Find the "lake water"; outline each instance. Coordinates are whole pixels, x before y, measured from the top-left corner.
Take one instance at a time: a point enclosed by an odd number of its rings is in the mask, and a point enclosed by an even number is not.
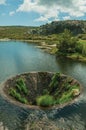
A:
[[[14,76],[21,73],[33,71],[47,71],[58,72],[58,71],[68,75],[72,76],[78,80],[79,80],[82,85],[83,85],[84,89],[83,93],[74,105],[66,106],[65,108],[57,110],[58,109],[52,110],[47,110],[45,111],[41,110],[39,111],[35,110],[31,110],[20,108],[14,105],[9,103],[0,96],[0,128],[3,127],[1,130],[25,130],[25,128],[24,128],[27,118],[31,117],[32,113],[33,114],[40,119],[41,117],[46,116],[52,121],[54,121],[57,126],[63,128],[66,130],[70,128],[73,128],[73,130],[86,130],[86,84],[86,63],[83,63],[70,60],[66,59],[60,59],[55,57],[55,56],[48,54],[37,48],[36,47],[34,44],[29,44],[21,42],[16,42],[13,41],[9,42],[0,42],[0,83],[12,76]]]

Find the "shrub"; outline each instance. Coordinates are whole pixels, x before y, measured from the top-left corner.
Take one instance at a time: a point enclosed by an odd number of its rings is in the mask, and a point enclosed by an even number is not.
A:
[[[76,52],[75,51],[75,50],[77,43],[78,40],[74,37],[73,36],[71,32],[69,30],[65,29],[63,33],[59,39],[59,42],[58,51],[63,53],[65,55],[72,53]]]
[[[43,90],[43,95],[49,94],[49,91],[46,89]]]
[[[28,102],[26,98],[21,98],[20,101],[21,102],[25,104],[29,103]]]
[[[22,90],[20,85],[16,84],[16,88],[21,92]]]
[[[44,107],[48,107],[53,105],[54,101],[52,96],[48,95],[44,95],[37,98],[37,105]]]
[[[20,79],[17,79],[16,84],[17,89],[21,92],[22,92],[27,95],[28,94],[28,90],[25,84],[23,79],[22,78],[18,78]]]
[[[12,88],[10,88],[9,93],[11,96],[15,97],[16,93],[16,90]]]
[[[55,75],[53,76],[49,86],[50,86],[52,92],[53,91],[58,87],[58,86],[60,78],[60,73],[55,73],[57,74],[53,74]]]
[[[78,42],[76,48],[75,47],[76,52],[80,53],[81,54],[82,54],[82,50],[83,46],[82,44]]]
[[[66,91],[61,97],[59,100],[59,104],[61,104],[72,100],[73,96],[73,92],[71,91],[72,92],[67,93],[69,92],[66,93]]]
[[[22,97],[20,93],[16,92],[16,90],[12,88],[11,87],[9,94],[16,99],[21,102],[25,104],[29,103],[28,102],[26,98]]]
[[[84,43],[85,44],[81,44],[83,45],[82,48],[82,55],[85,56],[86,56],[86,44]]]
[[[19,102],[21,99],[21,95],[18,93],[16,93],[15,97]]]

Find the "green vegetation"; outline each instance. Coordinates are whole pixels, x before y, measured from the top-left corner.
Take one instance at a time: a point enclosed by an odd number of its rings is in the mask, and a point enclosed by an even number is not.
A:
[[[18,40],[25,41],[31,43],[35,43],[40,46],[38,46],[38,47],[44,50],[49,53],[54,54],[55,54],[68,57],[69,58],[82,61],[86,61],[86,57],[85,59],[86,53],[86,21],[76,20],[68,20],[66,21],[54,21],[51,23],[38,27],[34,27],[18,26],[4,26],[6,27],[1,26],[0,29],[0,39],[3,40],[3,39]]]
[[[59,40],[59,44],[57,44],[57,52],[56,53],[58,57],[58,55],[67,57],[73,59],[82,61],[86,61],[86,56],[85,58],[86,54],[86,41],[84,40],[79,40],[76,36],[75,38],[69,30],[64,30],[64,32],[60,35]]]
[[[62,104],[70,101],[76,96],[78,96],[80,92],[79,87],[77,84],[73,85],[72,82],[72,78],[67,78],[66,80],[64,76],[62,79],[62,75],[59,73],[55,73],[57,74],[53,74],[55,75],[53,76],[49,86],[49,90],[48,93],[46,89],[46,92],[44,89],[45,94],[41,96],[40,95],[37,99],[37,105],[41,106],[46,107],[58,104]]]
[[[10,88],[9,94],[17,100],[21,102],[22,103],[27,104],[28,102],[26,98],[24,97],[22,97],[22,95],[16,91],[16,90],[12,88],[11,90]]]
[[[65,80],[65,79],[64,77],[62,81],[62,77],[60,73],[56,73],[52,78],[52,80],[50,84],[50,90],[51,88],[50,92],[51,96],[53,94],[54,95],[53,98],[54,96],[53,104],[60,104],[70,101],[75,97],[73,96],[77,96],[78,95],[80,90],[79,89],[78,85],[72,85],[71,82],[72,84],[72,80],[73,79],[69,78]]]
[[[58,101],[59,104],[65,103],[72,100],[72,92],[68,93],[64,93],[60,99]]]
[[[4,26],[6,27],[1,26],[0,29],[0,39],[9,38],[7,39],[20,40],[26,40],[30,39],[31,35],[28,34],[30,34],[32,30],[34,30],[35,27],[19,26]]]
[[[78,95],[80,90],[79,89],[77,85],[69,85],[65,86],[65,89],[67,89],[67,91],[63,91],[65,92],[60,96],[61,97],[57,99],[59,100],[56,101],[56,103],[61,104],[71,101],[75,95],[75,93],[73,92],[77,91],[76,96]]]
[[[28,90],[25,83],[24,84],[24,80],[22,78],[18,78],[20,79],[17,79],[16,84],[17,89],[21,92],[22,92],[27,95],[28,95]]]
[[[51,82],[49,86],[50,86],[50,91],[54,91],[57,87],[58,88],[59,83],[60,79],[60,73],[56,73],[52,78]]]
[[[37,98],[37,105],[44,107],[47,107],[52,106],[54,101],[52,96],[48,95],[44,95]]]
[[[26,94],[27,96],[29,92],[24,82],[23,78],[20,78],[16,80],[15,88],[10,88],[9,93],[9,94],[17,100],[25,104],[29,103],[28,102],[27,98],[26,100]]]
[[[49,91],[46,89],[43,90],[43,95],[45,95],[49,94]]]
[[[43,72],[38,72],[38,75],[28,75],[27,74],[19,77],[19,76],[15,79],[14,80],[13,85],[11,80],[11,86],[9,87],[8,94],[18,101],[22,103],[32,105],[36,105],[44,107],[49,107],[55,105],[66,103],[72,100],[76,97],[79,96],[80,92],[80,85],[77,81],[70,77],[67,77],[67,76],[60,73],[56,73],[52,75],[51,73]],[[34,82],[34,78],[37,79],[38,82]],[[26,75],[28,76],[27,78]],[[14,87],[11,87],[12,86]]]
[[[64,30],[64,33],[62,33],[60,38],[59,41],[58,49],[58,53],[60,53],[64,55],[71,54],[71,53],[75,53],[76,52],[77,40],[76,38],[72,36],[71,32],[68,30]]]
[[[82,44],[82,55],[85,56],[86,56],[86,43]]]
[[[76,20],[67,20],[65,21],[54,21],[48,24],[40,26],[41,27],[37,27],[21,26],[4,26],[6,27],[2,26],[0,28],[0,39],[5,38],[13,39],[22,40],[29,40],[33,39],[37,40],[40,39],[41,41],[41,37],[42,39],[46,39],[44,37],[42,38],[41,36],[45,35],[46,36],[47,34],[47,37],[48,35],[47,40],[49,40],[52,34],[55,41],[55,39],[54,35],[56,34],[60,34],[61,33],[66,29],[70,30],[73,34],[74,35],[78,35],[78,38],[85,40],[86,40],[86,21]]]
[[[70,30],[73,34],[73,35],[77,35],[80,34],[78,35],[85,34],[86,32],[86,21],[76,20],[68,20],[64,21],[54,21],[48,24],[41,26],[37,29],[36,34],[38,31],[39,34],[46,35],[57,34],[61,33],[66,29]],[[83,35],[82,37],[84,37]]]

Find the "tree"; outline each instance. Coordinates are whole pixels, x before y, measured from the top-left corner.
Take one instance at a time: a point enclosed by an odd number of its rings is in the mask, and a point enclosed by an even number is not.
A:
[[[77,39],[74,37],[73,36],[71,32],[69,30],[65,29],[63,33],[61,35],[59,39],[58,52],[62,53],[64,55],[71,54],[69,53],[74,53],[76,50],[77,43]]]

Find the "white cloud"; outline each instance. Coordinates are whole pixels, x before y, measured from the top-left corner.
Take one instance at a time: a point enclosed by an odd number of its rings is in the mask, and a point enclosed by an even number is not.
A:
[[[65,16],[64,15],[63,20],[69,20],[70,18],[70,16]]]
[[[31,2],[31,0],[24,0],[24,3],[20,5],[18,9],[17,8],[17,12],[21,11],[22,13],[22,11],[27,12],[34,11],[35,12],[42,13],[46,11],[46,8],[43,6],[39,6],[37,2],[38,0],[33,1],[35,2]]]
[[[6,2],[6,0],[0,0],[0,5],[3,4],[7,3]]]
[[[40,21],[45,22],[43,21],[48,21],[48,18],[47,18],[43,16],[39,16],[41,17],[34,20],[36,21]]]
[[[13,11],[12,11],[8,13],[10,14],[8,15],[12,16],[16,13]]]
[[[81,17],[85,15],[86,11],[86,1],[84,0],[68,0],[64,2],[64,0],[24,0],[22,4],[21,4],[17,10],[17,12],[35,12],[40,14],[40,18],[36,19],[36,21],[47,21],[51,18],[53,18],[55,21],[55,19],[59,19],[60,12],[61,13],[65,13],[69,14],[65,17],[61,17],[64,19],[65,19],[65,20],[70,18],[71,17]]]

